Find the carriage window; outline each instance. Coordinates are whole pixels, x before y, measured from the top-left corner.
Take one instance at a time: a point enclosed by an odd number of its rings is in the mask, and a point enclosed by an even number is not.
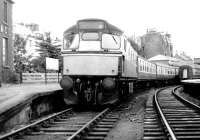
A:
[[[105,49],[119,49],[120,47],[120,37],[116,35],[107,34],[103,34],[102,37],[102,48]]]
[[[79,44],[79,35],[77,34],[68,34],[70,35],[66,35],[64,38],[64,46],[63,44],[64,49],[77,49]]]
[[[82,40],[87,41],[96,41],[100,40],[100,38],[99,33],[95,33],[94,31],[94,33],[92,32],[90,33],[83,33],[82,36]]]
[[[140,65],[140,71],[142,71],[142,65]]]

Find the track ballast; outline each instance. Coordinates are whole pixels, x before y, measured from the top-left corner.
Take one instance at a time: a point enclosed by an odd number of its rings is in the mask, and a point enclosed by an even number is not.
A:
[[[45,140],[66,139],[70,140],[75,139],[103,139],[112,128],[118,119],[118,115],[112,113],[109,108],[107,108],[102,111],[93,112],[95,111],[87,112],[75,112],[70,109],[60,112],[43,119],[26,126],[20,129],[4,135],[0,137],[1,140],[3,139],[34,140],[41,140],[39,139]]]

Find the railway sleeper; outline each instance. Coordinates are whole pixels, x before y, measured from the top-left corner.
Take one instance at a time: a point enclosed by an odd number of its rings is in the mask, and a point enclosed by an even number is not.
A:
[[[59,127],[55,128],[50,127],[52,128],[41,128],[40,131],[47,132],[73,132],[77,131],[77,128],[71,128],[70,127],[68,128]]]
[[[183,132],[181,131],[199,131],[200,133],[200,128],[192,128],[186,127],[188,128],[174,128],[172,129],[176,132],[177,130],[177,132],[179,131]]]
[[[149,132],[145,132],[144,137],[149,136],[161,136],[166,134],[162,131],[147,131]]]
[[[186,121],[169,121],[170,126],[172,124],[176,125],[174,124],[199,124],[200,127],[200,121],[194,121],[188,120]]]
[[[104,140],[105,137],[103,136],[87,136],[82,138],[84,139],[82,140]]]
[[[196,139],[199,140],[200,138],[200,136],[177,136],[177,139],[182,140],[194,139],[192,140]]]
[[[159,131],[163,131],[163,129],[161,128],[152,128],[154,129],[150,128],[145,128],[144,132],[154,132],[155,130],[155,132]]]
[[[177,136],[181,135],[182,137],[182,135],[187,136],[185,135],[189,136],[187,135],[191,136],[195,136],[193,135],[198,136],[200,137],[200,132],[198,131],[197,131],[189,132],[191,131],[187,132],[189,131],[177,132],[178,131],[175,132]]]
[[[142,140],[168,140],[168,138],[164,136],[155,136],[157,137],[153,136],[146,136],[142,138],[144,139]]]

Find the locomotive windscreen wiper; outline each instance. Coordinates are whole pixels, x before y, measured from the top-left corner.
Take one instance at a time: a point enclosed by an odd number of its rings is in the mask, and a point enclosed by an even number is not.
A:
[[[112,36],[112,37],[116,44],[118,44],[114,36]]]

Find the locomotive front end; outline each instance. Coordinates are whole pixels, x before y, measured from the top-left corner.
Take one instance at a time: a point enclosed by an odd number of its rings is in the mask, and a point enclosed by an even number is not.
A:
[[[64,99],[66,104],[74,105],[75,104],[99,105],[106,104],[112,104],[118,101],[118,79],[121,74],[122,57],[122,53],[120,51],[120,36],[107,29],[108,25],[104,21],[100,20],[84,20],[78,22],[77,25],[71,28],[64,33],[64,49],[62,50],[63,64],[63,77],[60,84],[64,91]]]

